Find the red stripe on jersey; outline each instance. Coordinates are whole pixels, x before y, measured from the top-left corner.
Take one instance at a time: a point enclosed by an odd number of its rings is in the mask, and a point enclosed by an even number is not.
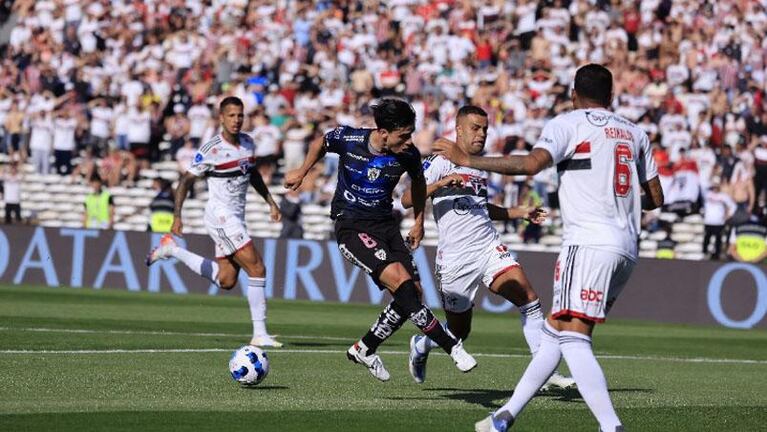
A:
[[[250,163],[254,163],[256,159],[255,157],[248,157],[250,158],[246,158],[225,162],[223,163],[215,166],[214,169],[218,170],[222,170],[234,168],[239,166],[240,162],[246,160],[250,162]]]
[[[575,152],[573,152],[577,154],[580,153],[589,153],[591,150],[590,142],[588,141],[584,141],[579,144],[575,147]]]

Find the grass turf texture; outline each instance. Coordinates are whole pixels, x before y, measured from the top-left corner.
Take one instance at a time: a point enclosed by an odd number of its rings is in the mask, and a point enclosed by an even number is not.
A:
[[[269,329],[287,343],[283,349],[269,349],[271,373],[258,388],[239,388],[228,375],[227,364],[231,351],[249,340],[250,327],[247,304],[243,298],[6,286],[0,288],[0,431],[50,430],[109,431],[232,430],[246,426],[249,430],[310,431],[434,431],[473,430],[473,423],[506,401],[527,364],[526,348],[517,316],[475,313],[472,337],[465,343],[469,352],[478,354],[479,367],[468,375],[459,373],[445,354],[430,357],[426,384],[416,385],[407,372],[407,343],[415,328],[408,324],[379,350],[393,378],[385,384],[374,380],[365,369],[347,361],[343,352],[373,321],[381,307],[270,300]],[[767,393],[764,386],[767,373],[767,332],[693,326],[661,325],[638,322],[612,321],[598,328],[594,348],[607,375],[613,401],[629,431],[760,431],[767,422]],[[566,430],[595,432],[598,426],[576,390],[544,394],[533,400],[515,426],[514,431]]]

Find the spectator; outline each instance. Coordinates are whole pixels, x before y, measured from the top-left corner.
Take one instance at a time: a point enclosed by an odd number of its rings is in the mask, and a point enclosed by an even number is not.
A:
[[[8,112],[7,112],[3,126],[5,135],[4,137],[6,150],[11,160],[15,160],[22,164],[27,160],[27,152],[24,140],[23,128],[24,118],[24,112],[19,107],[18,101],[14,99]]]
[[[30,143],[31,159],[37,173],[40,174],[50,174],[50,160],[53,143],[53,120],[50,111],[33,112],[31,122]]]
[[[282,215],[282,228],[280,234],[280,238],[303,238],[303,229],[301,221],[301,201],[299,192],[297,191],[289,190],[284,196],[283,200],[280,205],[280,211]]]
[[[164,233],[170,232],[174,216],[174,192],[170,181],[160,178],[156,178],[153,182],[153,189],[158,193],[150,203],[149,207],[150,211],[150,219],[148,228],[149,232]]]
[[[12,162],[9,166],[7,173],[3,173],[0,177],[0,192],[2,193],[5,204],[5,224],[11,224],[15,216],[16,223],[21,223],[21,186],[23,179],[18,170],[17,164]]]
[[[152,133],[152,117],[148,107],[144,106],[140,100],[137,100],[134,105],[129,108],[127,115],[127,133],[128,145],[131,153],[137,161],[141,168],[148,168],[150,155],[150,150],[149,145]]]
[[[112,137],[114,118],[114,110],[109,106],[104,98],[96,98],[88,104],[91,116],[89,133],[90,137],[89,146],[94,149],[93,155],[102,156],[107,153],[108,141]]]
[[[736,208],[734,201],[726,194],[721,191],[719,180],[712,181],[711,189],[706,196],[704,203],[704,221],[705,227],[702,253],[709,254],[709,246],[712,236],[714,239],[714,252],[710,254],[711,259],[718,260],[720,257],[722,242],[722,235],[725,224],[734,212]]]
[[[83,227],[89,229],[111,229],[114,222],[115,209],[113,197],[104,186],[103,181],[98,176],[94,176],[90,183],[92,190],[86,197],[84,205],[85,209],[83,216]]]
[[[752,216],[746,221],[733,227],[731,235],[729,250],[729,254],[735,261],[754,263],[764,263],[767,258],[767,222],[765,218],[766,213],[763,213],[761,218],[756,216]]]
[[[77,127],[77,120],[73,117],[72,113],[69,109],[65,108],[54,113],[53,128],[53,142],[52,146],[54,151],[55,167],[55,173],[69,176],[72,172],[72,159],[74,156],[76,148],[75,135]]]
[[[751,211],[755,213],[762,213],[756,208],[757,206],[761,209],[765,208],[767,205],[762,203],[767,202],[767,195],[762,200],[762,193],[767,194],[767,134],[759,138],[758,146],[753,149],[754,157],[754,166],[755,170],[754,181],[754,204],[755,208]]]
[[[184,106],[181,104],[176,104],[173,108],[174,114],[166,119],[165,122],[164,127],[170,138],[170,154],[175,155],[180,148],[182,148],[187,138],[190,131],[190,122],[185,113],[184,112]]]
[[[664,234],[665,232],[665,237],[657,242],[656,253],[655,257],[659,259],[674,259],[676,255],[675,253],[675,249],[677,242],[672,239],[671,234],[672,229],[670,224],[666,224],[663,228]]]
[[[210,109],[206,103],[198,102],[190,108],[187,114],[190,126],[189,129],[189,137],[193,143],[194,147],[199,147],[201,143],[202,138],[212,119],[212,114]]]

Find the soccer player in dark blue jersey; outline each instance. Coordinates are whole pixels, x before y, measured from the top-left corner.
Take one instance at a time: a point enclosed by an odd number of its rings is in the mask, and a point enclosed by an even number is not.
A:
[[[445,331],[430,309],[421,302],[418,272],[409,250],[418,248],[423,236],[424,212],[426,189],[419,152],[411,143],[415,122],[415,111],[406,101],[387,97],[373,106],[376,129],[363,129],[341,126],[325,134],[324,139],[313,142],[302,166],[286,174],[285,187],[295,190],[299,188],[308,172],[327,152],[339,153],[338,183],[331,207],[331,217],[335,222],[335,233],[339,248],[345,258],[368,273],[381,289],[389,290],[393,298],[367,333],[346,352],[349,359],[366,367],[372,375],[382,381],[389,380],[389,375],[376,351],[379,345],[394,333],[409,319],[451,356],[461,371],[468,372],[476,366],[476,360],[464,350],[461,342]],[[410,176],[415,222],[405,243],[392,213],[392,192],[404,172]]]

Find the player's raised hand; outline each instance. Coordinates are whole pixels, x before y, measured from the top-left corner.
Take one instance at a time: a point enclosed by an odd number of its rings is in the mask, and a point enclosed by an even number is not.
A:
[[[295,169],[288,172],[285,176],[284,187],[291,190],[295,190],[299,189],[302,183],[305,176],[303,172],[299,169]]]
[[[281,214],[280,209],[277,204],[273,202],[270,206],[270,220],[273,222],[280,222],[281,220]]]
[[[423,224],[415,223],[409,232],[406,238],[406,242],[409,246],[412,251],[418,248],[424,236],[424,228]]]
[[[544,222],[548,217],[548,213],[545,209],[541,208],[527,208],[526,215],[527,213],[526,220],[534,224],[540,224]]]
[[[444,138],[440,138],[433,143],[433,152],[436,154],[441,155],[457,165],[464,166],[468,165],[469,155],[453,142]]]
[[[181,237],[183,236],[183,225],[180,217],[174,217],[173,223],[171,229],[171,233],[176,236]]]

